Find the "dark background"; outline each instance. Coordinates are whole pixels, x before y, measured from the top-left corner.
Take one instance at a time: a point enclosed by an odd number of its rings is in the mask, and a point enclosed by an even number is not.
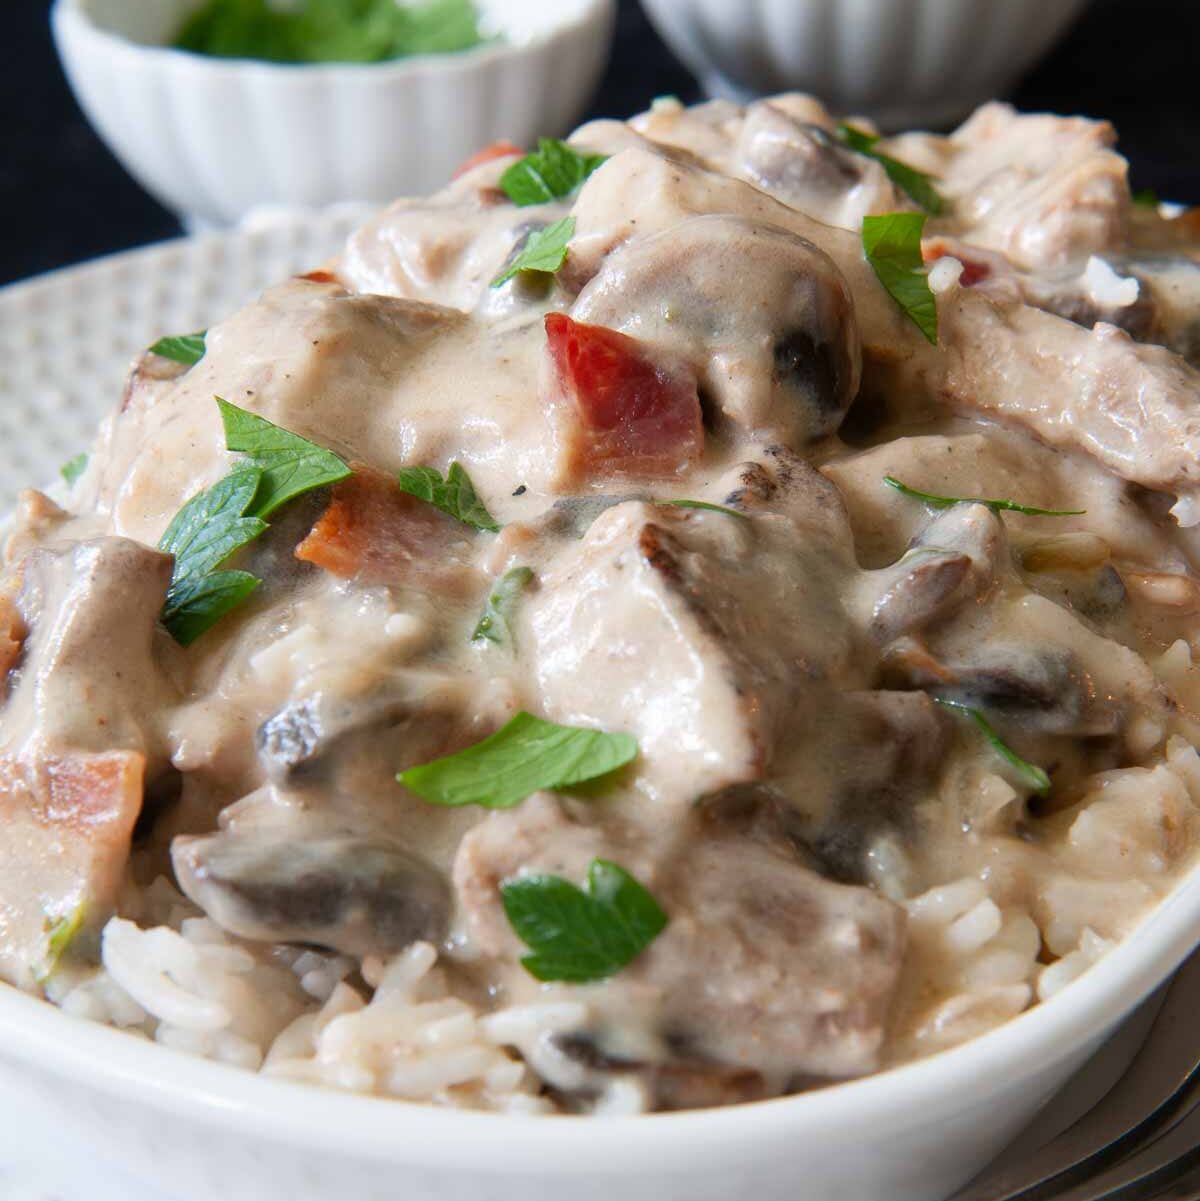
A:
[[[46,0],[7,0],[0,57],[0,283],[179,233],[178,223],[135,185],[93,134],[69,94],[49,38]],[[1074,30],[1011,97],[1020,107],[1102,115],[1114,120],[1121,134],[1121,148],[1131,161],[1134,187],[1154,189],[1161,197],[1200,204],[1200,4],[1195,0],[1094,0]],[[671,57],[646,22],[635,0],[622,0],[616,49],[592,115],[626,116],[645,107],[655,95],[674,93],[686,101],[699,98],[695,83]]]

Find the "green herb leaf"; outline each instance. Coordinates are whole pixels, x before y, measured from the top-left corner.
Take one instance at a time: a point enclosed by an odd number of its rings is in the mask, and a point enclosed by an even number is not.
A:
[[[285,6],[269,0],[208,0],[185,22],[173,42],[175,48],[208,55],[289,63],[328,62],[370,63],[419,54],[456,52],[476,46],[484,41],[479,28],[479,15],[473,0],[428,0],[424,3],[399,3],[395,0],[300,0]]]
[[[38,984],[44,984],[56,971],[63,957],[83,926],[86,916],[86,903],[81,899],[72,911],[52,921],[48,918],[46,926],[47,940],[46,956],[37,979]]]
[[[241,605],[262,583],[256,576],[244,571],[220,571],[206,574],[189,576],[171,585],[163,615],[163,622],[168,631],[181,646],[188,646],[226,615]]]
[[[397,477],[401,490],[433,505],[457,520],[476,529],[492,532],[498,531],[500,527],[479,498],[465,469],[456,462],[452,462],[444,479],[437,470],[426,467],[407,467],[400,470]]]
[[[1132,193],[1132,200],[1134,204],[1146,207],[1157,208],[1161,202],[1159,197],[1155,190],[1146,188],[1148,189],[1140,189]]]
[[[245,454],[249,463],[262,471],[262,481],[251,511],[255,516],[267,517],[287,501],[318,487],[334,483],[349,476],[352,472],[340,458],[331,452],[258,416],[217,397],[225,432],[227,449]]]
[[[518,566],[505,573],[497,583],[488,597],[484,612],[472,634],[472,641],[488,641],[498,644],[515,642],[509,620],[512,612],[521,594],[535,576],[528,566]]]
[[[249,597],[262,582],[245,571],[215,571],[237,551],[257,539],[269,527],[264,518],[288,500],[317,487],[343,479],[351,473],[338,456],[217,397],[228,449],[246,454],[248,462],[205,491],[191,498],[177,513],[160,540],[159,549],[176,557],[162,618],[165,627],[185,647]]]
[[[1037,794],[1044,795],[1051,790],[1050,776],[1040,767],[1027,761],[1010,748],[1000,737],[982,712],[963,703],[938,697],[932,697],[939,705],[964,713],[970,718],[997,754],[1017,772],[1028,786]]]
[[[653,501],[656,505],[716,512],[736,517],[748,521],[748,514],[727,507],[708,502],[686,499]]]
[[[80,453],[62,465],[60,469],[60,474],[67,484],[73,486],[86,470],[90,456],[86,453]]]
[[[541,138],[537,150],[511,165],[500,177],[499,186],[514,203],[522,207],[546,203],[567,197],[607,160],[607,156],[581,154],[561,140]]]
[[[884,476],[884,484],[915,500],[937,509],[945,509],[958,504],[979,504],[987,507],[994,512],[1011,511],[1031,516],[1049,516],[1053,517],[1083,515],[1087,510],[1051,510],[1024,505],[1011,500],[976,497],[954,497],[937,495],[914,489],[892,476]]]
[[[262,483],[262,470],[252,467],[235,471],[205,491],[191,498],[179,511],[160,540],[159,549],[175,556],[174,580],[207,573],[220,565],[237,550],[258,538],[268,528],[266,522],[256,516],[247,516]]]
[[[559,270],[567,257],[569,241],[574,234],[576,225],[574,217],[567,217],[532,233],[522,249],[507,270],[493,280],[491,286],[497,289],[520,272],[531,271],[553,274]]]
[[[163,624],[181,645],[188,645],[245,599],[259,586],[257,578],[245,572],[214,572],[231,555],[260,536],[268,527],[264,520],[247,514],[262,484],[263,472],[256,468],[245,468],[234,472],[187,502],[175,517],[159,543],[160,549],[175,556],[175,563],[163,613]]]
[[[665,929],[669,918],[649,891],[618,864],[595,858],[589,867],[584,889],[554,875],[533,875],[510,879],[502,884],[501,893],[505,911],[512,928],[533,953],[521,959],[522,965],[538,980],[583,983],[605,979],[628,965]]]
[[[937,314],[936,303],[926,278],[921,250],[922,232],[927,219],[924,214],[908,213],[894,213],[878,216],[865,216],[862,237],[865,254],[880,281],[931,344],[937,345]]]
[[[190,367],[199,362],[206,353],[206,330],[195,334],[165,337],[160,339],[150,347],[150,352]]]
[[[933,185],[933,177],[875,149],[880,137],[869,134],[847,123],[841,123],[838,132],[843,142],[852,150],[879,163],[884,169],[889,178],[917,204],[927,212],[935,216],[943,213],[944,201]]]
[[[630,735],[557,725],[521,711],[497,733],[457,753],[405,771],[398,778],[407,788],[431,803],[447,806],[476,804],[493,809],[509,809],[539,790],[565,788],[607,775],[632,761],[638,753],[637,743]]]

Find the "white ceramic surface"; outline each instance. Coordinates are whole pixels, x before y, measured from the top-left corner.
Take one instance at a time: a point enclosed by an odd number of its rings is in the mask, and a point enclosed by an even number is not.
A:
[[[885,129],[939,127],[956,121],[984,101],[1004,93],[1056,40],[1088,0],[641,0],[650,17],[671,48],[701,80],[709,94],[737,98],[793,90],[812,92],[837,112],[869,115]]]
[[[89,119],[136,179],[156,197],[195,224],[234,222],[254,206],[271,203],[316,207],[340,201],[386,202],[399,195],[428,193],[443,184],[463,159],[491,142],[507,139],[521,145],[568,130],[577,121],[600,76],[611,41],[615,0],[479,0],[482,11],[507,40],[459,54],[423,56],[381,64],[286,65],[215,59],[163,47],[196,0],[56,0],[52,15],[53,33],[71,85]]]
[[[120,1196],[139,1201],[124,1182],[130,1172],[151,1182],[154,1196],[189,1201],[611,1201],[734,1201],[936,1201],[972,1175],[1019,1132],[1115,1027],[1189,952],[1200,929],[1199,874],[1178,890],[1130,940],[1053,1000],[970,1045],[910,1067],[808,1095],[719,1111],[625,1119],[522,1118],[448,1111],[312,1090],[190,1058],[116,1031],[76,1021],[44,1004],[0,987],[0,1096],[19,1111],[28,1144],[64,1148],[80,1176],[103,1175],[94,1155],[118,1164],[116,1183],[90,1190],[80,1201]],[[123,366],[136,350],[164,331],[200,328],[265,284],[324,259],[359,214],[344,213],[274,223],[256,232],[209,235],[113,258],[0,291],[0,481],[16,483],[48,479],[62,460],[87,443],[95,421],[118,396]]]

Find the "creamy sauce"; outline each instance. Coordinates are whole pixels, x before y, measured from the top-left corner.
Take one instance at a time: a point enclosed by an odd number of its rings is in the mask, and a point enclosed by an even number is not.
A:
[[[988,107],[948,139],[909,134],[887,151],[941,177],[948,212],[927,227],[926,253],[973,269],[939,294],[940,345],[930,347],[878,284],[858,241],[863,215],[912,207],[876,162],[841,147],[830,115],[808,97],[783,97],[742,110],[722,102],[583,127],[573,142],[610,159],[567,201],[516,209],[496,186],[511,157],[476,166],[431,200],[398,202],[355,236],[324,277],[289,281],[209,331],[205,358],[187,372],[145,357],[64,511],[30,494],[9,545],[8,699],[0,727],[7,832],[0,846],[0,976],[31,988],[46,969],[49,925],[83,902],[86,928],[69,954],[84,963],[124,887],[167,871],[218,926],[251,943],[318,944],[358,959],[437,942],[459,993],[485,1008],[562,994],[582,998],[588,1016],[557,1048],[573,1071],[545,1081],[562,1107],[586,1108],[614,1076],[637,1076],[651,1107],[743,1100],[864,1073],[970,1036],[1032,1003],[1046,965],[1123,936],[1190,862],[1200,792],[1191,662],[1200,605],[1192,525],[1200,520],[1200,378],[1185,356],[1194,348],[1196,247],[1183,232],[1134,213],[1108,126]],[[214,394],[335,451],[360,473],[333,501],[363,525],[365,545],[322,549],[328,491],[292,503],[236,562],[265,580],[255,598],[184,650],[156,624],[171,564],[152,549],[183,502],[230,471]],[[628,968],[597,985],[546,987],[528,975],[499,898],[503,880],[538,871],[580,880],[594,857],[618,861],[656,896],[670,925]],[[641,750],[634,766],[595,796],[539,793],[508,812],[435,808],[404,789],[396,773],[478,741],[523,708],[560,723],[633,733]],[[675,416],[611,428],[548,340],[547,314],[609,331]],[[462,464],[503,531],[483,533],[404,506],[388,480],[401,466]],[[530,232],[570,213],[577,230],[559,275],[490,288]],[[535,573],[501,644],[470,640],[493,580],[519,564]],[[887,475],[932,494],[1000,498],[1084,515],[1042,518],[965,503],[937,512],[883,484]],[[960,707],[984,712],[1002,740],[1054,782],[1047,798],[993,749]],[[654,504],[673,498],[733,507],[735,514]]]

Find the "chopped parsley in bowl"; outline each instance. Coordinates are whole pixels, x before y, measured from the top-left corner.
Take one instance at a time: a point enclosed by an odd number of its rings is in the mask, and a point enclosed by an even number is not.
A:
[[[296,64],[330,62],[367,63],[389,61],[416,55],[457,53],[496,39],[482,33],[480,15],[474,0],[424,0],[408,4],[395,0],[297,0],[289,5],[270,0],[208,0],[185,21],[172,41],[174,48],[211,56]]]

